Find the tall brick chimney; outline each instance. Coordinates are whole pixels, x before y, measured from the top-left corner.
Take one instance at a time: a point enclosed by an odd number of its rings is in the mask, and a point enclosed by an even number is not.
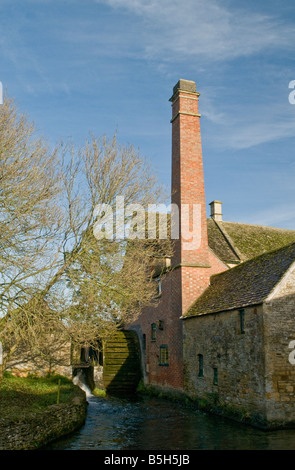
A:
[[[196,82],[180,79],[173,89],[173,95],[170,99],[172,106],[172,191],[171,202],[177,205],[179,210],[179,239],[175,241],[175,249],[172,261],[172,268],[179,270],[180,274],[182,314],[209,284],[209,256],[205,197],[201,140],[200,125],[200,116],[198,108],[199,94],[196,90]],[[189,206],[189,230],[193,243],[189,243],[187,210]]]

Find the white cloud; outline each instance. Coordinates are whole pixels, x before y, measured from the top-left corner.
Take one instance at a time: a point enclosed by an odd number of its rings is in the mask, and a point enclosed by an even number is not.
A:
[[[254,224],[266,226],[279,227],[283,227],[295,230],[295,211],[287,200],[286,204],[274,205],[270,207],[263,210],[259,210],[259,209],[255,212],[252,211],[251,216],[251,222],[249,222],[249,217],[244,220],[241,219],[241,222]]]
[[[145,23],[144,31],[138,41],[142,40],[146,56],[155,59],[164,57],[172,60],[190,57],[197,57],[206,61],[211,60],[229,60],[258,53],[268,48],[290,48],[294,44],[295,34],[293,26],[283,23],[274,17],[249,11],[235,8],[234,3],[231,9],[214,0],[182,0],[182,2],[175,0],[97,0],[97,2],[106,4],[114,8],[127,10],[142,19]]]
[[[200,106],[201,116],[207,119],[213,123],[219,125],[224,125],[224,123],[228,117],[225,112],[221,110],[219,106],[215,104],[217,102],[218,94],[222,95],[224,87],[218,86],[212,87],[207,87],[202,90],[200,101]]]
[[[285,88],[284,85],[284,79],[277,83],[278,92],[276,96],[271,85],[265,85],[265,90],[260,86],[259,91],[263,92],[262,96],[258,93],[253,97],[249,94],[249,100],[239,101],[237,93],[231,97],[225,85],[220,85],[208,87],[201,91],[200,104],[200,110],[202,118],[209,121],[213,125],[214,139],[210,139],[210,145],[214,148],[223,150],[227,149],[240,150],[275,141],[282,139],[295,137],[295,105],[291,105],[288,100],[288,81],[285,75]],[[225,92],[227,95],[227,99],[220,99]],[[267,99],[271,96],[271,100]]]
[[[209,108],[209,112],[204,113],[205,117],[218,126],[211,145],[217,148],[228,148],[236,150],[247,149],[258,145],[276,141],[280,139],[291,138],[295,138],[295,112],[289,112],[289,104],[286,102],[284,114],[277,111],[283,107],[277,103],[273,103],[272,106],[264,107],[260,104],[247,108],[242,119],[237,119],[237,115],[233,110],[232,114],[228,108],[226,113],[219,114],[214,112],[214,106],[206,103],[205,107]]]
[[[278,122],[267,119],[260,119],[256,116],[252,123],[243,125],[239,124],[237,127],[233,122],[231,127],[229,120],[227,123],[228,133],[224,134],[220,137],[219,141],[228,147],[239,150],[240,149],[246,149],[254,146],[284,138],[293,137],[295,136],[295,118],[291,123],[290,121]]]

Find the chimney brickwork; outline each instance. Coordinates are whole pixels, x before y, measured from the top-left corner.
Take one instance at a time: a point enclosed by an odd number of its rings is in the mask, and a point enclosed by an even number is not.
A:
[[[198,107],[199,97],[195,82],[180,79],[173,89],[173,95],[170,100],[172,104],[172,192],[171,201],[179,207],[179,239],[175,241],[175,250],[171,265],[175,269],[180,269],[181,282],[179,287],[175,289],[175,294],[181,297],[181,311],[182,315],[209,283],[209,269],[210,265],[208,245],[205,195],[200,124],[200,116]],[[188,228],[188,222],[190,231],[195,230],[195,242],[188,243],[187,231],[183,234],[182,224]],[[188,221],[185,207],[189,207],[190,216]],[[194,207],[197,212],[192,212]]]
[[[198,107],[199,94],[196,90],[195,82],[180,79],[173,89],[173,95],[170,100],[172,104],[172,189],[171,202],[179,208],[179,238],[175,237],[175,248],[169,271],[163,279],[161,296],[156,306],[145,308],[139,319],[130,327],[136,330],[142,345],[142,361],[143,377],[145,384],[163,389],[184,390],[183,337],[183,322],[180,318],[209,284],[211,275],[226,269],[224,265],[213,255],[208,246],[207,226],[200,125],[200,117]],[[197,242],[190,245],[189,238],[184,231],[181,223],[186,216],[185,208],[190,207],[189,232],[195,228]],[[167,354],[167,364],[161,364],[161,348],[166,348]],[[197,208],[197,224],[193,224],[193,210],[194,204]],[[151,336],[152,326],[156,328]],[[156,327],[160,323],[162,328]]]

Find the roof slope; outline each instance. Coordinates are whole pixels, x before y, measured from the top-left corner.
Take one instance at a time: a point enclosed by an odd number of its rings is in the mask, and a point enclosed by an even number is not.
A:
[[[211,249],[221,261],[229,265],[234,265],[253,258],[265,253],[278,249],[295,241],[295,230],[291,230],[240,223],[221,221],[216,221],[212,218],[207,218],[207,222],[208,244]],[[156,237],[158,240],[158,257],[168,257],[172,255],[169,249],[167,253],[168,244],[164,240],[158,239],[160,219],[159,214],[157,214],[155,227],[156,231]],[[163,220],[166,225],[167,222],[167,238],[170,239],[171,235],[171,220],[169,212]],[[146,218],[146,238],[149,238],[148,223],[149,219]]]
[[[221,260],[226,263],[235,263],[240,262],[240,258],[234,250],[231,244],[227,240],[224,235],[225,235],[223,231],[221,226],[215,222],[212,218],[207,219],[207,224],[208,242],[209,246],[218,257]]]
[[[268,252],[278,249],[295,241],[295,230],[290,230],[264,226],[230,222],[223,221],[218,223],[219,227],[227,234],[238,252],[241,256],[242,260],[247,260]]]
[[[222,273],[212,276],[210,285],[189,309],[184,316],[187,317],[246,307],[252,305],[262,303],[281,279],[289,267],[295,260],[295,242],[278,250],[264,254],[260,256],[240,264],[237,266]]]

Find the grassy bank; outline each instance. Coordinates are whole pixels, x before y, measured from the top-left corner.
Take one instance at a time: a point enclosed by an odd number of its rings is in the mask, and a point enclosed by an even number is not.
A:
[[[74,395],[74,387],[72,381],[63,376],[37,377],[17,377],[5,372],[5,376],[0,385],[0,419],[8,418],[16,421],[24,418],[31,413],[41,411],[49,406],[57,403],[58,389],[58,383],[60,379],[59,403],[67,403]]]

